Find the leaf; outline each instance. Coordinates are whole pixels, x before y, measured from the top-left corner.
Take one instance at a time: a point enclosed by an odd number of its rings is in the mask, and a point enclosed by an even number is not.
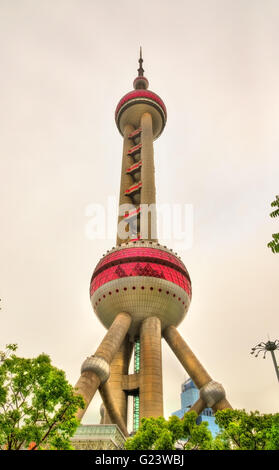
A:
[[[38,357],[32,359],[19,357],[13,355],[5,360],[0,366],[0,407],[2,407],[0,415],[0,445],[6,445],[12,450],[29,447],[30,442],[36,443],[36,448],[45,447],[70,448],[70,438],[74,433],[79,423],[75,416],[77,409],[85,406],[82,397],[76,395],[72,386],[67,382],[64,371],[58,369],[52,365],[49,356],[41,353]],[[14,352],[16,345],[11,345]]]

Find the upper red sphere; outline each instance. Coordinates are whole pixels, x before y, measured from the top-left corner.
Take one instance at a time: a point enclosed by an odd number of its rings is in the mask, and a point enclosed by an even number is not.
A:
[[[153,92],[149,90],[143,90],[145,89],[139,90],[138,89],[130,92],[125,95],[124,96],[119,102],[116,108],[115,115],[116,120],[120,112],[123,108],[123,106],[127,106],[128,103],[135,100],[140,100],[141,102],[145,99],[155,101],[156,105],[159,105],[164,113],[166,119],[167,113],[167,111],[163,101],[162,100],[158,95]]]

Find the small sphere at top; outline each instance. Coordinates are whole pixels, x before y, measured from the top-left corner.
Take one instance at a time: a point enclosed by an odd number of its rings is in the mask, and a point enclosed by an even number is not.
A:
[[[133,85],[134,89],[148,89],[149,83],[146,77],[142,76],[137,76],[139,77],[136,77],[133,83]]]

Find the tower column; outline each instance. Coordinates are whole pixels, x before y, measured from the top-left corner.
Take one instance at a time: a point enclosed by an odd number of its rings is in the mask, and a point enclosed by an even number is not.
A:
[[[135,128],[131,125],[126,125],[124,129],[123,148],[122,160],[121,179],[120,184],[119,207],[124,204],[132,204],[131,199],[125,195],[125,192],[130,186],[133,182],[131,175],[127,174],[126,171],[133,163],[132,157],[128,156],[128,151],[132,145],[131,141],[128,136]],[[117,232],[117,238],[116,243],[118,245],[127,240],[123,240]],[[118,215],[118,223],[123,219],[123,215]]]
[[[201,364],[177,330],[174,326],[170,326],[165,329],[163,334],[165,339],[195,384],[198,388],[202,387],[212,380],[210,376]]]
[[[200,395],[199,408],[201,408],[203,402],[205,407],[210,407],[215,411],[232,407],[225,397],[225,392],[221,384],[214,382],[210,376],[201,364],[187,344],[174,326],[169,326],[164,331],[163,335],[169,345],[177,357],[196,385],[200,390]]]
[[[140,395],[139,399],[140,403],[140,418],[145,417],[156,417],[163,416],[163,398],[162,375],[161,335],[161,321],[156,317],[148,317],[142,323],[140,333],[140,347],[141,351],[140,362]]]
[[[144,216],[143,207],[141,210],[141,225],[140,225],[142,237],[149,240],[157,241],[156,211],[156,205],[155,172],[154,161],[153,138],[152,117],[150,113],[146,112],[141,116],[141,126],[142,130],[141,135],[141,144],[142,142],[141,155],[142,164],[141,171],[141,180],[142,184],[141,193],[141,205],[153,205],[152,212],[148,212],[148,217]]]
[[[82,396],[85,402],[85,409],[79,409],[77,413],[77,418],[81,420],[92,399],[101,383],[103,383],[109,378],[109,366],[120,347],[126,335],[131,323],[131,318],[129,314],[125,313],[119,313],[115,319],[94,355],[86,359],[82,365],[81,371],[81,375],[75,387],[76,393]]]
[[[188,412],[195,411],[199,416],[202,412],[206,407],[206,404],[200,397],[191,407]]]
[[[119,409],[116,402],[113,391],[110,386],[108,382],[105,382],[104,384],[99,387],[99,392],[105,405],[107,413],[109,414],[112,423],[117,424],[125,436],[127,437],[129,436],[126,425],[122,417]],[[102,423],[105,424],[107,423]]]
[[[123,376],[128,374],[129,365],[131,357],[133,344],[129,340],[127,335],[125,339],[119,350],[116,354],[111,364],[110,371],[110,377],[108,381],[114,400],[119,410],[121,416],[125,424],[127,425],[127,395],[123,388],[122,384],[123,380]],[[112,423],[108,413],[106,408],[104,418],[104,424]]]

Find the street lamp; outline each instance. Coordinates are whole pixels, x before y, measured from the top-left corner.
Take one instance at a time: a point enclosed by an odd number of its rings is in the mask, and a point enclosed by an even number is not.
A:
[[[249,354],[255,354],[255,357],[259,357],[258,356],[262,351],[263,353],[263,358],[265,359],[267,351],[271,352],[271,354],[275,369],[278,381],[279,381],[279,369],[276,360],[275,354],[274,350],[279,350],[279,340],[271,341],[265,342],[267,343],[262,342],[260,343],[253,348],[252,347],[252,352]]]

